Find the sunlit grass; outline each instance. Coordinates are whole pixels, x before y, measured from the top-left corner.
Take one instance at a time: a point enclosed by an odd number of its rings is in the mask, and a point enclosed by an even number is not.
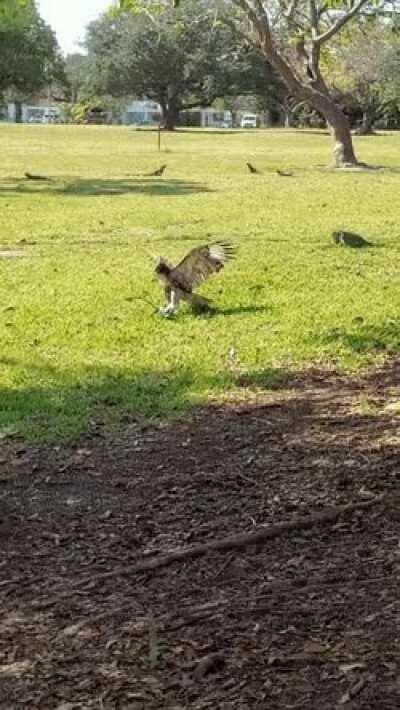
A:
[[[162,136],[163,153],[157,154],[157,133],[115,127],[7,126],[0,126],[0,250],[22,250],[24,258],[0,258],[0,432],[14,431],[33,437],[73,436],[86,429],[90,420],[118,423],[121,415],[168,416],[193,402],[204,402],[236,387],[238,375],[246,374],[250,388],[276,382],[277,372],[314,363],[351,370],[379,361],[400,347],[400,251],[397,198],[400,184],[400,135],[359,138],[356,145],[362,160],[394,168],[375,172],[345,173],[326,171],[330,150],[330,137],[320,133],[286,131],[184,132]],[[196,244],[222,238],[238,244],[238,257],[219,277],[206,283],[201,291],[213,299],[218,312],[212,317],[195,317],[184,309],[171,322],[160,319],[146,302],[134,300],[143,296],[155,303],[162,303],[162,293],[152,274],[152,254],[178,259]],[[361,233],[375,246],[359,251],[334,246],[329,233],[342,228]],[[30,182],[23,178],[25,170],[51,176],[49,182]],[[165,162],[168,166],[163,178],[150,178],[143,176]],[[248,175],[245,163],[248,159],[263,171],[261,175]],[[276,167],[293,169],[294,177],[279,177]]]

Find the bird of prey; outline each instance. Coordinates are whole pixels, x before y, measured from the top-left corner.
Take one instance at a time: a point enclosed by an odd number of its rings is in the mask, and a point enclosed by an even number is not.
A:
[[[40,180],[45,181],[50,179],[50,178],[46,176],[38,175],[27,172],[24,173],[24,174],[27,179],[32,180]]]
[[[276,171],[279,176],[288,177],[292,177],[293,175],[293,173],[288,171],[285,171],[278,169]]]
[[[246,164],[248,169],[251,174],[259,174],[260,171],[253,166],[250,162],[247,162]]]
[[[166,317],[172,316],[178,310],[181,299],[187,301],[195,312],[204,312],[210,309],[210,301],[192,291],[214,273],[218,273],[229,259],[234,257],[235,249],[230,243],[217,242],[212,244],[194,248],[174,267],[164,259],[160,258],[154,272],[164,285],[165,294],[168,301],[166,307],[160,309],[160,313]]]
[[[158,169],[153,172],[147,174],[147,176],[152,177],[158,177],[162,176],[167,166],[168,165],[164,164]]]
[[[344,231],[336,231],[332,233],[332,238],[335,244],[337,244],[353,248],[361,248],[373,245],[368,241],[361,236],[355,233]]]

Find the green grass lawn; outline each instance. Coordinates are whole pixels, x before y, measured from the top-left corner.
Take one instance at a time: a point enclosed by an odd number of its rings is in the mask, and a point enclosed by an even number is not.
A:
[[[360,159],[393,168],[377,172],[347,173],[326,171],[331,149],[329,137],[321,132],[270,131],[184,132],[162,136],[163,153],[157,154],[157,133],[116,127],[0,126],[0,131],[0,249],[22,251],[24,257],[0,258],[0,436],[12,432],[41,439],[74,436],[86,430],[92,420],[116,426],[122,415],[165,416],[236,389],[238,374],[246,374],[251,387],[268,387],[284,371],[313,363],[353,370],[381,360],[400,346],[400,239],[398,214],[400,134],[355,139]],[[162,305],[162,291],[153,276],[151,253],[177,259],[195,245],[220,238],[238,245],[238,257],[220,276],[206,283],[201,291],[214,300],[218,312],[212,317],[195,317],[184,307],[174,320],[163,320],[144,302],[133,300],[143,295]],[[360,233],[375,244],[367,250],[352,250],[333,245],[329,233],[342,228]],[[39,183],[23,180],[24,171],[51,175],[52,182]],[[163,179],[140,176],[166,162],[168,167]],[[244,164],[248,159],[264,172],[258,176],[249,175]],[[282,179],[274,171],[277,167],[293,169],[295,177]],[[233,367],[227,355],[232,347],[235,352]]]

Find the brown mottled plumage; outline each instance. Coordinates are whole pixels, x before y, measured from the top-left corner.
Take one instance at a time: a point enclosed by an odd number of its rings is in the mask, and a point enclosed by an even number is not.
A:
[[[168,298],[168,305],[160,311],[166,316],[171,315],[177,311],[180,300],[187,300],[196,311],[208,310],[209,306],[209,300],[192,292],[193,290],[214,273],[218,273],[229,259],[233,258],[235,251],[232,245],[222,242],[217,242],[210,245],[206,245],[194,248],[174,267],[165,260],[161,258],[155,269],[156,274],[164,284],[166,297]]]

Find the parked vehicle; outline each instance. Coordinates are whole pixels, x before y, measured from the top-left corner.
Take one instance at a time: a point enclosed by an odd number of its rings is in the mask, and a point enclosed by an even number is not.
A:
[[[46,108],[44,112],[43,113],[42,119],[42,123],[56,123],[60,121],[60,117],[59,110],[56,108]]]
[[[85,116],[84,123],[89,124],[96,124],[98,125],[105,124],[108,122],[108,118],[107,111],[103,107],[99,106],[93,106],[88,109]]]
[[[257,118],[256,114],[246,114],[242,116],[240,124],[241,128],[257,128]]]

